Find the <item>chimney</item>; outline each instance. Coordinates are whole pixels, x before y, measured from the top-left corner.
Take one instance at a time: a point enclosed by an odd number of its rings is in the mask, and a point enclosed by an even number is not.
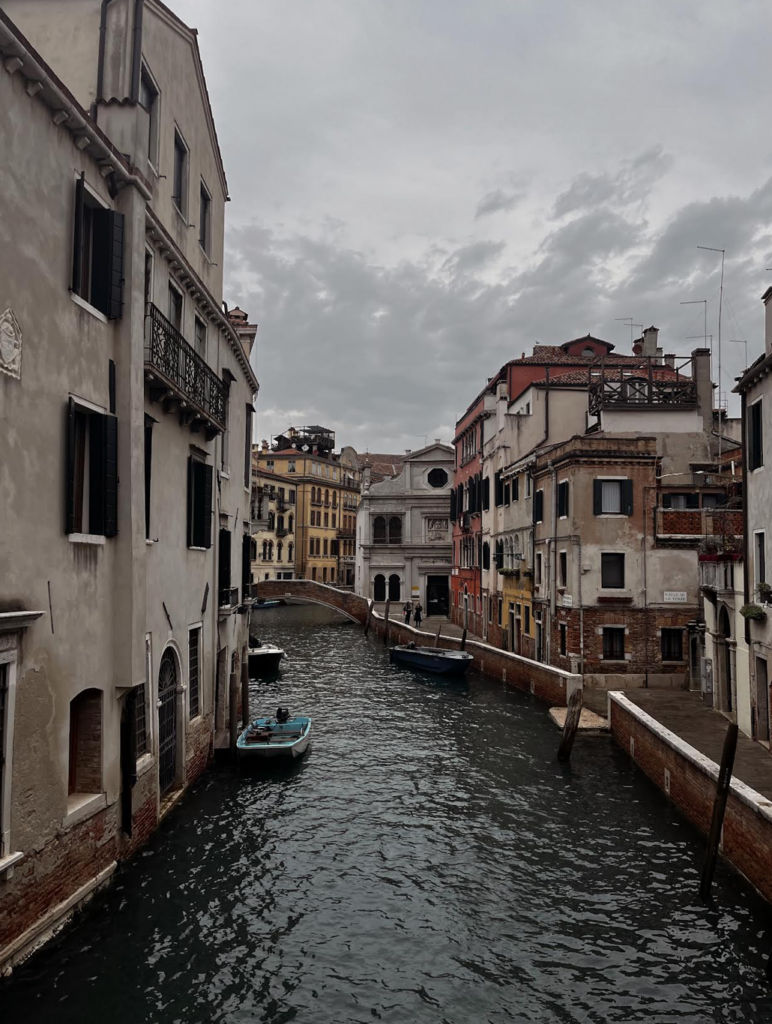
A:
[[[702,418],[704,431],[709,440],[713,430],[713,385],[710,374],[710,350],[703,348],[694,349],[691,356],[692,362],[692,376],[696,384],[698,410]]]
[[[772,301],[772,286],[764,294],[762,298],[765,308],[765,349],[766,355],[772,354]]]
[[[371,481],[371,467],[368,463],[364,467],[362,475],[362,489],[363,493],[369,492]]]
[[[434,442],[436,445],[440,445],[442,443],[440,438],[436,438],[435,437]]]
[[[269,450],[269,445],[267,440],[263,439],[261,442],[261,452],[266,454]]]
[[[657,356],[657,342],[659,330],[656,327],[652,326],[643,331],[642,342],[642,350],[641,354],[645,357],[655,360]]]
[[[228,317],[242,344],[242,345],[249,360],[256,336],[257,326],[248,323],[248,315],[237,306],[228,312]]]
[[[675,361],[676,357],[673,353],[664,355],[664,364],[672,369],[676,368],[675,367]]]
[[[412,451],[412,449],[405,449],[405,455],[410,455]]]

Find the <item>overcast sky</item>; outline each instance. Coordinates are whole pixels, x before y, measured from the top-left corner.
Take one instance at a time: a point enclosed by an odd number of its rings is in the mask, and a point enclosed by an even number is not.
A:
[[[708,299],[708,332],[717,334],[720,255],[699,251],[698,244],[726,248],[722,390],[729,393],[744,362],[744,346],[728,339],[747,339],[749,362],[763,349],[763,293],[772,277],[772,134],[768,131],[769,65],[772,7],[768,0],[651,0],[637,5],[604,0],[169,0],[178,14],[198,31],[232,198],[227,213],[225,300],[246,309],[259,326],[254,363],[261,382],[256,433],[264,437],[294,423],[321,423],[336,430],[338,443],[382,452],[421,447],[425,437],[451,440],[455,422],[489,376],[538,341],[553,345],[590,332],[629,352],[630,332],[616,317],[658,326],[664,351],[688,352],[703,332],[702,306],[680,306],[684,299]]]

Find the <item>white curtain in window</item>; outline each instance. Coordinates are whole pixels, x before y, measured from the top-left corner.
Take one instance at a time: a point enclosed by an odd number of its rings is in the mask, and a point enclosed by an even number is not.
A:
[[[617,513],[621,512],[621,485],[619,481],[602,481],[602,509],[604,513]]]

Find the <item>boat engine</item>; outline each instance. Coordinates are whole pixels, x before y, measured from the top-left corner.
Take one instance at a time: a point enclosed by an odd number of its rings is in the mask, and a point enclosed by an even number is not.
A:
[[[279,707],[276,714],[276,719],[278,723],[286,723],[290,717],[288,709]]]

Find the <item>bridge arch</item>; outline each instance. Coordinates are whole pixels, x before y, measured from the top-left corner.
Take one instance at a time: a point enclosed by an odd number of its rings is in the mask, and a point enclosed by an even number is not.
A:
[[[363,624],[367,616],[368,602],[366,598],[348,591],[342,591],[330,585],[311,580],[269,580],[258,582],[258,598],[264,600],[272,600],[292,598],[334,609],[356,623]]]

